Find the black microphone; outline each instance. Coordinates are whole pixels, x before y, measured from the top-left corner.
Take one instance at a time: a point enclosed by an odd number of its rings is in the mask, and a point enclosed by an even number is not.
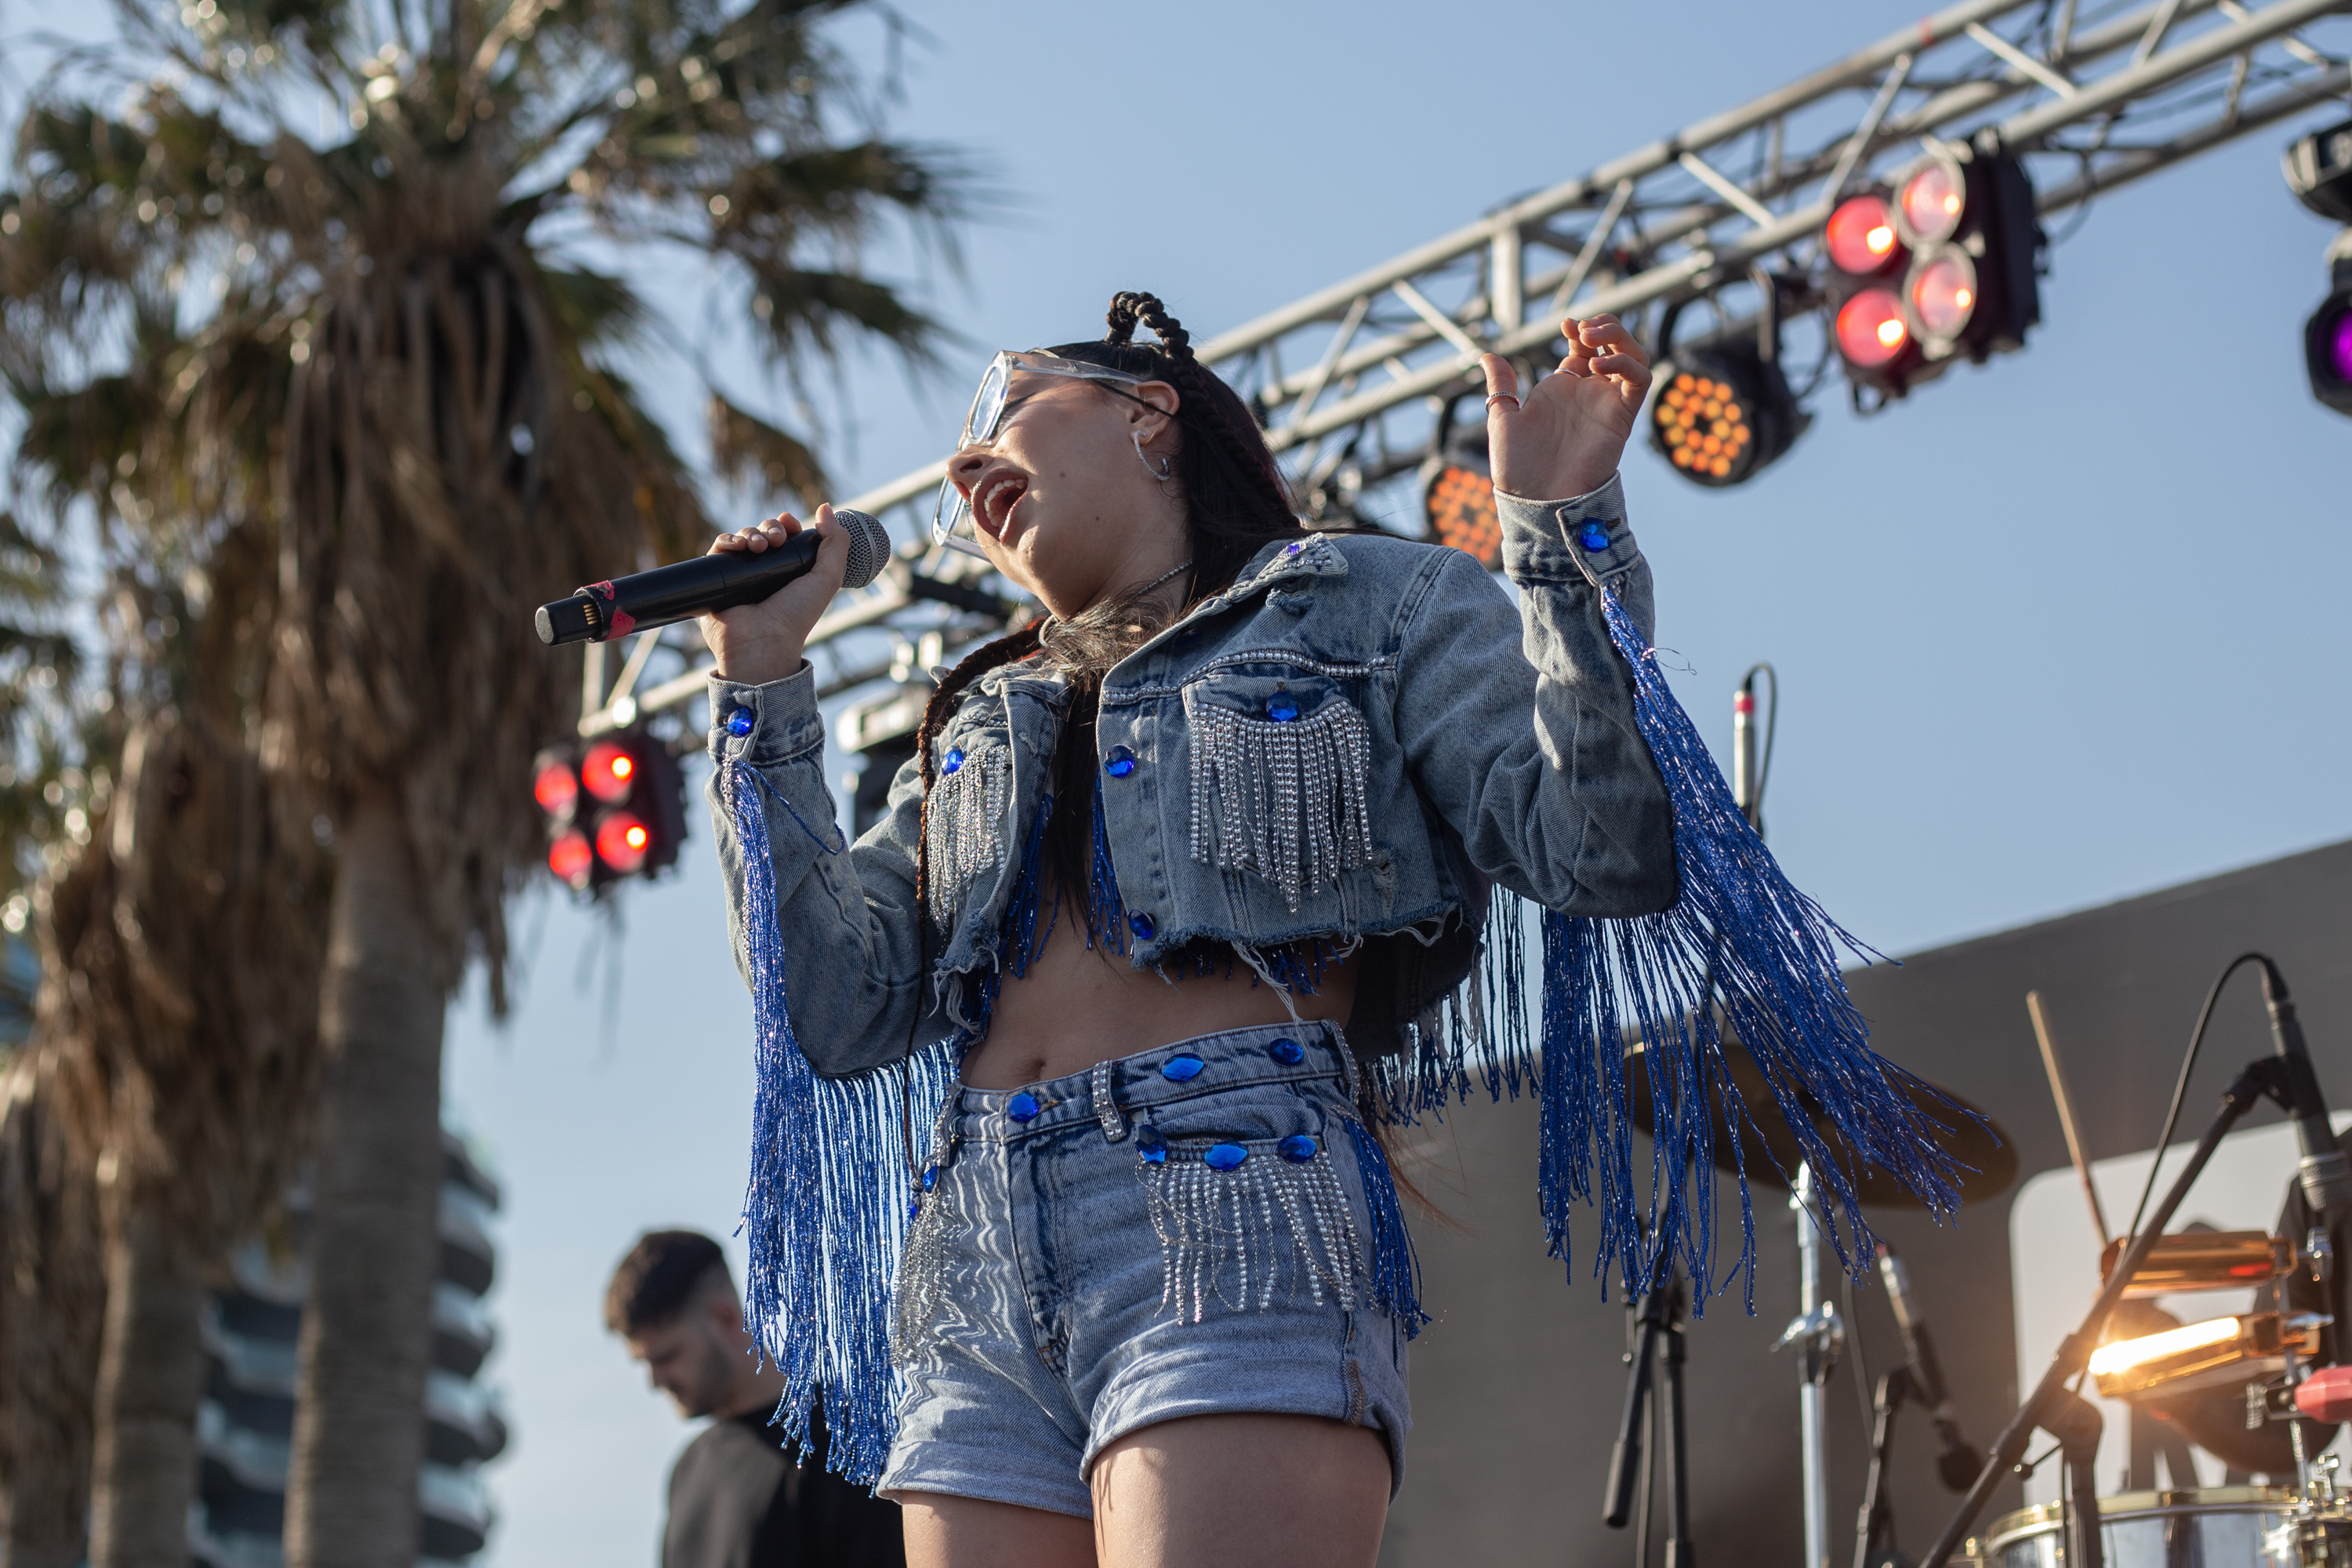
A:
[[[2352,1166],[2337,1145],[2324,1097],[2319,1089],[2296,1013],[2282,973],[2267,957],[2262,957],[2263,984],[2276,1055],[2283,1066],[2290,1113],[2295,1122],[2300,1151],[2299,1177],[2304,1197],[2321,1225],[2329,1225],[2346,1215],[2347,1204],[2352,1204]]]
[[[1905,1346],[1911,1378],[1938,1435],[1940,1448],[1937,1459],[1938,1474],[1949,1489],[1965,1493],[1982,1469],[1983,1458],[1964,1440],[1937,1360],[1926,1323],[1911,1298],[1906,1268],[1891,1247],[1881,1242],[1876,1248],[1879,1268]]]
[[[687,620],[701,614],[760,603],[812,568],[821,543],[814,529],[805,529],[784,542],[760,552],[716,552],[577,589],[572,596],[542,605],[535,613],[536,632],[543,644],[552,646],[588,641],[602,641]],[[862,587],[874,580],[891,558],[887,531],[876,518],[856,510],[835,509],[834,516],[847,531],[850,546],[843,586]]]

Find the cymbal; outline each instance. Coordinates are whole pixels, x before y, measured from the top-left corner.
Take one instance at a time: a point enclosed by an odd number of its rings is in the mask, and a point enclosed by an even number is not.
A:
[[[1981,1202],[2007,1189],[2017,1179],[2019,1161],[2014,1146],[1977,1106],[1950,1090],[1932,1088],[1948,1105],[1924,1091],[1912,1091],[1912,1101],[1940,1129],[1936,1141],[1962,1168],[1956,1178],[1967,1202]],[[1802,1156],[1797,1138],[1787,1124],[1770,1088],[1748,1050],[1727,1025],[1723,1028],[1723,1057],[1748,1117],[1739,1130],[1748,1178],[1759,1184],[1787,1188]],[[1856,1194],[1864,1206],[1920,1209],[1922,1203],[1887,1173],[1872,1168],[1858,1173]],[[1644,1043],[1637,1037],[1629,1042],[1626,1058],[1630,1108],[1636,1125],[1654,1133],[1656,1121],[1642,1058]],[[1732,1142],[1719,1106],[1712,1106],[1714,1162],[1719,1170],[1735,1171]],[[1816,1105],[1812,1110],[1816,1129],[1833,1150],[1843,1147],[1828,1117]]]

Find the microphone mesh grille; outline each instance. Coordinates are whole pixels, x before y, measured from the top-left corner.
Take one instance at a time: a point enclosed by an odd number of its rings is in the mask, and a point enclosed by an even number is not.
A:
[[[835,516],[847,530],[849,548],[843,585],[851,588],[863,587],[876,579],[891,558],[891,546],[887,529],[878,520],[862,511],[835,508]]]

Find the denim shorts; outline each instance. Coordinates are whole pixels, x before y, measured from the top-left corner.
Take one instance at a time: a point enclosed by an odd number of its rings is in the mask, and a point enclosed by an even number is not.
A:
[[[1354,1110],[1353,1057],[1336,1026],[1290,1024],[1201,1036],[1020,1090],[960,1089],[944,1109],[899,1275],[892,1350],[902,1379],[898,1433],[877,1490],[950,1494],[1091,1518],[1089,1468],[1107,1444],[1161,1421],[1206,1414],[1267,1413],[1320,1416],[1375,1429],[1388,1446],[1393,1487],[1402,1479],[1407,1415],[1405,1325],[1373,1303],[1397,1299],[1381,1281],[1409,1280],[1411,1263],[1387,1170]]]

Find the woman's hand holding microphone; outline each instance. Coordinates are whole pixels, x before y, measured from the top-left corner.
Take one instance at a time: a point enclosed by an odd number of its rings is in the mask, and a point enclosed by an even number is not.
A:
[[[849,554],[849,537],[828,503],[818,507],[813,526],[821,542],[816,560],[806,573],[792,580],[763,602],[701,616],[698,620],[702,636],[717,658],[716,672],[722,679],[746,685],[762,685],[798,673],[810,632],[842,587]],[[709,553],[761,553],[794,537],[808,527],[791,514],[785,512],[754,526],[717,537]]]

